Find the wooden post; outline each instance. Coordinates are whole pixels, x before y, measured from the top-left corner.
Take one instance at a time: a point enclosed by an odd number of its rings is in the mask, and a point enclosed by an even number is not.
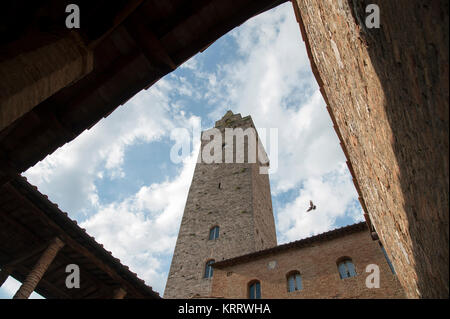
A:
[[[127,293],[128,292],[124,289],[122,288],[118,288],[114,290],[113,295],[113,299],[123,299]]]
[[[46,249],[41,256],[19,289],[14,296],[13,299],[26,299],[29,297],[36,287],[46,271],[56,256],[60,249],[64,246],[64,242],[62,242],[59,238],[55,238]]]
[[[13,270],[12,267],[8,266],[4,266],[0,271],[0,288],[8,278]]]

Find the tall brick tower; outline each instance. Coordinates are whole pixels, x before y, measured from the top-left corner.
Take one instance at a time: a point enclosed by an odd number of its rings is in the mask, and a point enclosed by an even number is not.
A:
[[[164,294],[164,298],[188,298],[196,295],[209,296],[211,285],[211,271],[207,265],[214,262],[272,247],[277,245],[276,235],[268,174],[260,174],[260,164],[258,158],[254,164],[246,156],[243,163],[238,162],[236,154],[237,137],[232,148],[234,163],[213,163],[207,164],[203,158],[197,163],[188,196]],[[225,144],[225,128],[241,128],[246,132],[248,128],[256,128],[250,116],[242,118],[240,114],[234,114],[229,110],[222,119],[216,122],[215,129],[219,130],[223,138],[222,148],[224,154],[226,148],[231,146]],[[251,149],[248,145],[248,139],[245,139],[245,153]],[[209,141],[202,140],[201,153]]]

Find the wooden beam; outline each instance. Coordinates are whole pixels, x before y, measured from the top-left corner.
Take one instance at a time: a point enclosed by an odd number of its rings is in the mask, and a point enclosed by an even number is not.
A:
[[[65,274],[65,269],[68,264],[75,263],[70,261],[69,262],[69,258],[64,256],[63,254],[59,254],[57,258],[62,263],[55,269],[49,269],[45,275],[41,280],[38,287],[42,284],[41,283],[45,284],[46,288],[52,290],[57,298],[76,299],[83,299],[84,295],[91,294],[94,289],[97,292],[102,292],[104,295],[107,291],[106,284],[100,282],[90,275],[88,271],[84,270],[80,266],[80,289],[76,288],[72,288],[70,289],[66,287],[62,289],[58,288],[56,283],[60,280],[66,280],[53,276],[48,276],[52,274],[56,275],[59,273]],[[86,280],[92,283],[84,292],[82,287],[86,284]]]
[[[123,299],[127,293],[127,291],[121,287],[118,288],[113,291],[113,299]]]
[[[98,38],[90,42],[88,45],[91,49],[95,47],[113,32],[115,28],[116,28],[131,14],[136,10],[138,6],[140,6],[143,1],[144,0],[129,0],[126,6],[119,11],[119,12],[114,18],[112,26]]]
[[[3,218],[8,223],[20,231],[24,233],[26,233],[31,237],[33,241],[38,242],[42,241],[42,238],[40,238],[33,232],[21,223],[12,218],[2,211],[0,214],[0,218]]]
[[[47,247],[48,247],[49,243],[45,243],[38,246],[30,250],[20,254],[20,255],[9,261],[5,264],[5,267],[11,267],[18,264],[21,264],[27,260],[33,257],[37,254],[41,252]]]
[[[228,18],[226,22],[222,19],[215,24],[208,26],[204,26],[205,32],[200,34],[194,39],[190,39],[189,43],[177,52],[172,54],[172,58],[176,63],[180,64],[184,62],[210,43],[216,40],[234,28],[240,25],[249,19],[278,5],[287,1],[288,0],[260,0],[258,1],[240,1],[236,2],[234,8],[229,11],[225,11],[224,14],[228,14]],[[173,30],[161,37],[160,41],[164,44],[167,41],[172,41],[173,33],[176,33],[178,28],[182,29],[184,25],[177,25]],[[216,1],[212,4],[217,8],[214,10],[222,10],[223,6],[220,1]],[[258,5],[258,9],[254,8]],[[222,3],[226,3],[223,0]]]
[[[13,267],[9,266],[2,266],[0,272],[0,288],[3,284],[8,278],[12,272],[13,271]]]
[[[106,292],[107,290],[107,284],[98,280],[95,276],[91,275],[89,271],[83,267],[80,266],[80,289],[76,288],[72,288],[68,290],[73,290],[78,291],[84,288],[81,287],[84,286],[86,282],[86,279],[91,282],[91,286],[95,288],[96,291]],[[58,258],[64,259],[66,266],[69,264],[76,264],[76,260],[70,261],[68,257],[62,255]],[[73,296],[74,299],[83,299],[82,294],[76,293]]]
[[[124,287],[126,287],[128,292],[133,292],[137,297],[142,296],[142,293],[138,290],[126,280],[122,277],[112,268],[106,264],[90,251],[67,234],[65,230],[63,229],[51,219],[38,207],[28,198],[19,192],[14,186],[9,184],[11,191],[15,193],[22,201],[22,203],[26,204],[31,209],[42,219],[46,221],[49,225],[55,229],[56,233],[60,234],[61,239],[70,247],[88,259],[100,269],[111,277],[116,282]],[[59,209],[55,207],[54,209]],[[43,195],[39,193],[41,196]]]
[[[56,237],[53,240],[41,256],[36,264],[28,275],[25,281],[21,286],[12,299],[27,299],[35,289],[39,282],[59,251],[64,245],[63,241]]]
[[[78,108],[81,103],[91,95],[101,88],[104,84],[114,79],[121,72],[127,68],[130,64],[134,63],[141,53],[140,50],[136,49],[125,55],[121,55],[116,58],[106,70],[92,74],[86,77],[84,83],[78,82],[73,86],[75,92],[66,103],[65,107],[62,109],[58,103],[50,100],[47,102],[52,104],[44,107],[49,107],[51,112],[55,112],[58,116],[59,119],[65,127],[69,127],[67,121],[66,117],[74,110]],[[75,134],[80,134],[85,128],[78,133],[79,129],[70,127],[69,130],[71,131],[75,130]]]
[[[189,1],[181,2],[176,8],[174,14],[167,18],[158,25],[158,33],[161,37],[171,32],[179,26],[185,23],[189,19],[196,15],[199,12],[209,5],[210,5],[215,1],[207,0],[198,0],[196,1]]]
[[[41,123],[45,123],[47,127],[56,131],[62,132],[63,138],[68,140],[72,140],[77,137],[77,134],[76,134],[69,128],[64,125],[57,117],[54,112],[47,107],[47,108],[43,107],[45,108],[39,108],[33,111],[33,112],[39,119]]]
[[[0,145],[0,186],[7,183],[8,182],[18,173],[18,169],[17,167],[7,154],[7,152]]]
[[[80,295],[78,299],[84,299],[93,298],[91,297],[98,295],[99,293],[101,297],[103,294],[101,290],[99,288],[93,287],[93,290],[91,290],[86,293],[82,295]]]
[[[3,215],[5,214],[0,214],[0,217],[3,217],[8,222],[15,225],[20,228],[23,233],[25,233],[33,239],[33,241],[40,241],[43,239],[38,238],[33,232],[10,217]],[[90,274],[88,270],[83,270],[80,266],[80,271],[83,271],[83,276],[85,277],[96,285],[96,291],[102,290],[100,291],[106,292],[106,284],[98,280]],[[58,255],[58,259],[65,262],[64,268],[69,264],[76,263],[76,260],[72,260],[62,254]],[[33,250],[34,255],[43,250],[48,246],[48,242],[47,244],[41,246]],[[18,262],[16,261],[7,262],[8,266],[16,265]],[[75,299],[80,298],[84,298],[81,296],[74,296]],[[69,296],[65,293],[60,296],[64,297]],[[31,256],[31,252],[26,254]],[[57,270],[52,272],[56,272],[58,269]],[[56,289],[58,288],[52,287]],[[50,281],[54,282],[53,280]],[[58,291],[61,292],[61,290]]]
[[[126,23],[126,29],[131,37],[133,38],[141,49],[148,61],[163,73],[167,73],[177,68],[177,66],[167,52],[167,51],[158,38],[152,31],[149,25],[146,25],[146,19],[141,12],[136,12],[134,15],[135,18]]]

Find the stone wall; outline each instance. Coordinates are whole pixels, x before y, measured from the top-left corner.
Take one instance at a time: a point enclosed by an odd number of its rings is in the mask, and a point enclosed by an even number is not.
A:
[[[287,299],[308,298],[405,298],[404,292],[396,276],[392,273],[380,247],[377,242],[373,242],[366,228],[361,231],[330,240],[319,241],[305,247],[298,247],[267,254],[225,267],[215,268],[212,289],[212,295],[216,297],[233,298],[248,298],[248,284],[255,279],[261,281],[261,298],[283,298]],[[355,265],[357,276],[349,278],[340,279],[336,261],[343,256],[350,257]],[[380,274],[380,288],[367,288],[365,282],[368,275],[365,271],[368,264],[375,264],[379,266]],[[299,271],[302,277],[303,289],[292,292],[287,292],[287,274],[292,271]]]
[[[423,1],[401,0],[336,0],[330,1],[294,0],[293,5],[315,74],[345,153],[363,203],[376,230],[395,266],[401,283],[409,298],[449,298],[449,262],[448,185],[449,181],[448,160],[449,151],[448,144],[449,130],[448,113],[448,1],[431,0]],[[380,7],[381,28],[369,30],[365,25],[365,6],[374,3]]]
[[[255,246],[256,250],[260,250],[278,245],[277,244],[275,222],[273,213],[270,188],[269,175],[267,174],[260,174],[260,166],[256,165],[252,165],[252,186],[253,200],[252,204],[254,213],[255,211],[254,218]]]
[[[268,178],[258,178],[254,173],[259,167],[257,163],[207,163],[197,163],[186,204],[163,298],[188,298],[196,295],[209,296],[210,292],[211,279],[204,276],[206,262],[211,259],[218,261],[277,245]],[[240,114],[235,115],[226,113],[230,115],[215,124],[222,133],[225,127],[239,127],[246,128],[254,126],[250,116],[242,119]],[[209,240],[209,230],[216,225],[220,227],[219,238],[214,240]],[[202,151],[207,142],[203,140]]]
[[[17,119],[21,117],[37,105],[61,89],[73,83],[93,70],[93,52],[82,42],[77,33],[73,32],[60,37],[54,36],[41,46],[32,50],[26,50],[15,56],[0,56],[0,99],[0,131],[7,127]]]

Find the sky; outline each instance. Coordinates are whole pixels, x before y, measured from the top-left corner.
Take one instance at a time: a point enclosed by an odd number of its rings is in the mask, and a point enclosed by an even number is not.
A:
[[[229,109],[244,116],[251,115],[257,128],[276,128],[278,132],[278,169],[269,175],[278,244],[294,241],[364,220],[355,189],[329,115],[313,74],[291,3],[288,2],[253,18],[219,39],[205,51],[196,55],[148,89],[140,92],[106,118],[23,173],[30,183],[36,186],[101,244],[156,291],[163,295],[178,232],[198,153],[199,141],[190,136],[190,151],[183,161],[175,163],[170,159],[171,150],[180,138],[187,138],[179,133],[181,128],[189,131],[210,129]],[[0,298],[11,298],[20,284],[10,277],[0,289]],[[305,214],[310,199],[318,208],[312,213]],[[34,292],[32,297],[41,298]]]

